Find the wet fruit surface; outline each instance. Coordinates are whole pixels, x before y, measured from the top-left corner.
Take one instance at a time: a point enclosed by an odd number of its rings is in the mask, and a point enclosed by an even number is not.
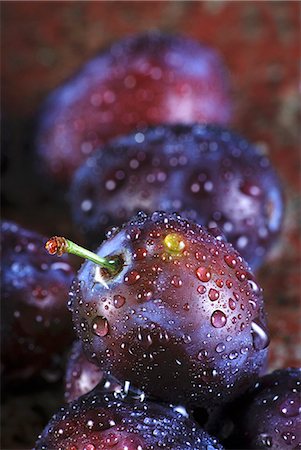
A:
[[[12,379],[28,378],[44,369],[53,367],[57,369],[60,356],[72,340],[73,333],[71,321],[66,304],[70,285],[74,276],[74,272],[67,256],[61,259],[47,255],[43,248],[45,241],[42,236],[22,228],[13,222],[3,221],[1,225],[1,248],[3,260],[1,272],[1,362],[4,381]],[[44,375],[47,379],[47,369]],[[51,380],[51,370],[48,376]]]
[[[228,78],[218,53],[214,50],[187,38],[167,35],[157,32],[150,32],[126,38],[114,44],[103,53],[86,63],[75,76],[60,87],[47,98],[40,117],[36,141],[37,151],[47,171],[54,177],[65,183],[70,180],[74,170],[98,147],[113,137],[137,129],[142,126],[159,123],[185,123],[192,122],[227,123],[231,114],[231,109],[228,91]]]
[[[94,244],[99,243],[103,231],[113,222],[115,226],[121,224],[139,210],[150,212],[160,209],[170,212],[178,211],[204,225],[212,227],[220,227],[228,239],[241,254],[254,268],[259,266],[263,261],[267,251],[278,236],[281,226],[283,214],[283,198],[279,180],[267,157],[257,148],[242,137],[227,129],[213,126],[197,125],[165,126],[161,125],[141,132],[121,137],[93,155],[77,172],[73,181],[71,193],[73,216],[75,221]]]
[[[103,373],[100,368],[89,362],[83,352],[81,342],[75,341],[70,352],[66,369],[65,384],[65,398],[68,403],[91,391],[103,378]]]
[[[287,449],[297,449],[301,448],[301,369],[288,368],[275,371],[274,372],[259,379],[243,398],[242,397],[232,410],[234,418],[234,443],[230,443],[229,448],[260,449],[282,450]]]
[[[98,256],[122,255],[124,266],[119,274],[109,279],[99,266],[87,261],[81,268],[71,290],[70,304],[77,333],[90,359],[107,373],[166,401],[206,407],[208,401],[212,405],[223,403],[240,394],[260,371],[265,360],[268,340],[261,292],[246,264],[230,244],[215,238],[203,228],[192,222],[186,222],[178,216],[154,212],[150,217],[142,213],[116,232],[98,249]],[[227,264],[228,255],[235,264],[234,269]],[[144,253],[142,258],[135,258],[136,253]],[[116,305],[116,297],[123,300]]]
[[[220,445],[193,422],[171,408],[144,400],[131,394],[123,395],[105,394],[97,387],[92,393],[85,395],[78,400],[63,408],[52,418],[35,445],[35,450],[44,450],[49,449],[58,450],[62,448],[70,450],[107,450],[113,448],[117,450],[150,450],[158,448],[164,448],[168,450],[211,449],[223,449]]]
[[[286,205],[284,228],[278,244],[260,274],[260,283],[264,288],[271,337],[269,369],[300,365],[299,343],[296,337],[300,335],[300,259],[299,192],[300,188],[299,101],[299,67],[297,62],[300,54],[299,9],[298,2],[195,2],[180,2],[134,2],[122,2],[117,6],[112,2],[4,2],[1,9],[2,33],[2,102],[4,115],[12,132],[1,148],[1,156],[6,167],[1,180],[3,196],[10,198],[11,203],[2,202],[2,214],[48,236],[58,233],[75,239],[64,209],[59,216],[51,204],[41,200],[37,207],[32,195],[24,195],[27,186],[35,177],[31,168],[34,160],[28,146],[24,145],[24,136],[31,133],[28,124],[33,114],[47,95],[74,73],[88,60],[115,40],[150,28],[182,33],[217,49],[230,69],[233,81],[235,110],[235,128],[252,142],[259,143],[278,170],[285,191]],[[8,392],[8,398],[3,398],[2,413],[3,427],[1,435],[1,449],[32,448],[37,436],[52,414],[64,402],[54,390],[40,394],[34,381],[31,392],[23,383],[18,392]],[[37,185],[35,195],[47,184],[43,178]]]

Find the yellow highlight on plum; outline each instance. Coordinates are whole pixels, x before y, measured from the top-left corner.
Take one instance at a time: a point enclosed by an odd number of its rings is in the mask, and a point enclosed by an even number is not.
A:
[[[166,236],[163,242],[166,249],[169,253],[175,254],[179,254],[183,252],[185,248],[185,243],[181,235],[177,233],[171,233],[167,235]]]

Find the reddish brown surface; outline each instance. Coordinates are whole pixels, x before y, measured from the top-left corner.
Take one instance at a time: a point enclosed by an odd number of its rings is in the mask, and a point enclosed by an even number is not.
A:
[[[300,5],[296,2],[285,1],[275,2],[188,2],[28,2],[2,2],[2,92],[3,112],[8,122],[12,125],[15,154],[25,151],[22,146],[22,135],[16,135],[15,129],[22,132],[43,98],[49,91],[74,72],[84,61],[113,41],[127,34],[152,28],[182,33],[211,45],[219,50],[232,74],[235,115],[234,127],[252,141],[260,142],[268,152],[282,179],[286,200],[286,217],[282,236],[269,261],[260,272],[260,281],[264,288],[272,340],[270,369],[300,364],[300,356],[296,353],[300,340],[300,230],[297,224],[300,188],[299,119],[300,102],[298,96],[298,60],[300,53]],[[36,230],[53,233],[66,225],[54,225],[46,219],[42,225],[36,221]],[[10,209],[3,210],[3,215],[21,217],[10,204]],[[22,214],[23,224],[30,225],[31,218]],[[8,436],[5,448],[17,441]],[[11,182],[4,188],[10,188]]]

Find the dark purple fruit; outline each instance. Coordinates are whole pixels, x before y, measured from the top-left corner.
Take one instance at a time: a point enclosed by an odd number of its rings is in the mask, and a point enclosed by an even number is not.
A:
[[[171,408],[145,400],[144,401],[132,395],[105,394],[98,388],[62,409],[53,417],[39,437],[34,450],[107,450],[111,449],[118,450],[150,450],[162,448],[169,450],[206,450],[222,449],[215,439],[211,437],[200,428],[192,421]]]
[[[234,448],[272,450],[301,449],[301,369],[289,368],[274,371],[274,372],[259,379],[249,391],[239,401],[231,410],[234,420],[234,443],[228,448]]]
[[[205,122],[227,124],[231,115],[231,102],[229,98],[228,77],[222,62],[216,51],[189,38],[168,35],[157,32],[149,32],[122,39],[84,65],[77,74],[49,95],[44,104],[40,118],[36,141],[36,148],[43,166],[52,177],[64,184],[70,181],[74,171],[93,151],[113,137],[151,124],[172,123]]]
[[[278,236],[282,222],[283,210],[283,200],[279,181],[267,158],[258,149],[243,138],[224,128],[201,125],[159,126],[150,128],[143,132],[121,137],[93,155],[77,172],[73,181],[71,192],[71,199],[74,221],[87,236],[91,244],[98,244],[108,226],[112,224],[119,226],[140,210],[150,213],[155,210],[178,211],[185,217],[207,226],[217,226],[222,229],[227,238],[254,269],[262,263],[265,255]]]
[[[82,349],[82,343],[79,341],[75,341],[72,347],[69,357],[67,365],[65,381],[65,399],[68,403],[91,391],[103,378],[103,372],[100,368],[88,361]]]
[[[67,257],[54,259],[45,253],[43,237],[35,233],[24,229],[12,222],[4,221],[1,225],[1,243],[2,257],[1,280],[1,360],[2,372],[5,380],[11,379],[28,378],[40,371],[49,367],[55,367],[63,351],[72,340],[73,333],[71,320],[67,307],[68,291],[74,276],[74,272]]]
[[[174,215],[157,212],[150,217],[142,213],[128,223],[119,231],[113,232],[110,238],[101,245],[91,261],[86,262],[79,271],[71,292],[70,308],[73,314],[74,325],[88,357],[105,372],[142,390],[147,394],[171,403],[202,407],[218,406],[240,395],[252,382],[259,373],[266,357],[268,342],[261,290],[250,273],[247,265],[231,245],[211,235],[205,228]],[[84,255],[84,251],[77,252],[74,244],[61,238],[53,238],[46,245],[52,253],[66,251]]]

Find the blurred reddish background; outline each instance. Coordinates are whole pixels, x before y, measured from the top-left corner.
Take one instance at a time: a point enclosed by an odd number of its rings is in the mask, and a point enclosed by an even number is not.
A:
[[[1,3],[2,17],[2,113],[5,119],[5,126],[10,126],[15,159],[25,160],[27,148],[23,145],[22,134],[48,92],[74,73],[87,59],[114,41],[128,34],[149,29],[158,29],[168,32],[185,34],[218,49],[231,73],[235,108],[233,127],[251,141],[259,143],[266,151],[277,169],[283,184],[286,198],[286,213],[283,233],[269,260],[259,273],[259,278],[264,290],[271,334],[270,357],[270,369],[300,365],[300,303],[301,291],[300,228],[297,221],[300,216],[300,100],[298,88],[300,48],[300,3],[291,1],[267,2],[180,1],[166,2],[104,2],[2,2]],[[2,207],[2,217],[15,217],[14,206]],[[3,448],[16,448],[13,435],[8,434]],[[32,433],[38,433],[40,423],[37,418]],[[10,189],[11,180],[3,185],[3,191]],[[28,432],[28,444],[36,437]],[[28,224],[30,219],[23,217],[23,224]]]

